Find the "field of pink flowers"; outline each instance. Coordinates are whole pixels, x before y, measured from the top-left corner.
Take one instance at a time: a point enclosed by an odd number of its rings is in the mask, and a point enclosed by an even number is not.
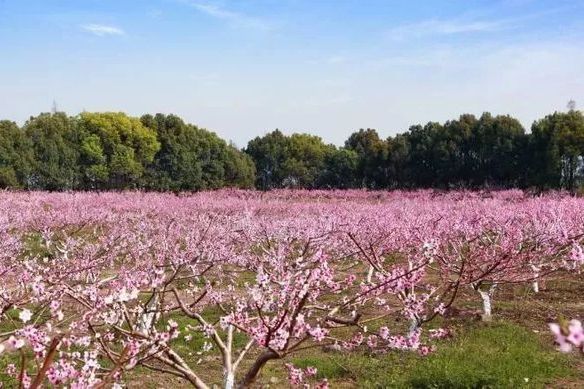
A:
[[[265,367],[279,363],[291,386],[329,387],[330,383],[314,366],[294,366],[294,356],[315,350],[348,354],[365,352],[371,357],[403,351],[426,356],[441,348],[440,338],[457,336],[443,323],[460,309],[460,302],[475,301],[483,321],[497,320],[498,294],[518,286],[540,294],[548,280],[569,279],[580,282],[579,272],[584,264],[584,199],[555,193],[533,198],[520,191],[484,192],[449,192],[281,191],[267,192],[225,190],[187,195],[140,193],[0,193],[0,355],[7,360],[3,379],[7,386],[33,388],[64,385],[70,388],[124,387],[148,370],[159,376],[179,377],[184,386],[233,388],[260,385]],[[567,349],[565,324],[552,327]]]

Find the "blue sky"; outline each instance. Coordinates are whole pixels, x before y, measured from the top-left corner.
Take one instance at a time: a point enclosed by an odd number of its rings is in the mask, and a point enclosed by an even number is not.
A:
[[[517,116],[526,127],[547,113],[564,109],[571,98],[584,105],[584,1],[546,0],[400,0],[151,0],[0,0],[0,117],[22,123],[31,115],[50,110],[54,99],[60,109],[72,114],[87,111],[124,111],[134,115],[150,112],[176,113],[188,121],[211,130],[243,147],[251,138],[276,128],[289,132],[308,132],[319,135],[328,142],[341,144],[351,132],[362,127],[376,128],[383,137],[406,131],[411,124],[446,120],[467,112],[479,115],[484,111]]]

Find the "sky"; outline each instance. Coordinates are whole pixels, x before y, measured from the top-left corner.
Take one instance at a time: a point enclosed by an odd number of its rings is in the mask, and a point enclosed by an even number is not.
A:
[[[327,143],[341,144],[358,128],[376,128],[383,138],[404,132],[413,124],[454,119],[464,112],[479,115],[485,111],[517,117],[528,130],[534,120],[553,112],[565,110],[569,99],[584,104],[584,0],[169,0],[0,0],[0,118],[24,123],[31,115],[50,111],[55,101],[58,108],[73,116],[83,111],[121,111],[137,116],[147,113],[175,113],[189,122],[213,131],[242,148],[251,139],[278,128],[285,133],[306,132],[321,136]]]

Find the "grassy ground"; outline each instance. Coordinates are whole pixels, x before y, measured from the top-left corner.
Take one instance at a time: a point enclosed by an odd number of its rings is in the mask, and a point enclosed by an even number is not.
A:
[[[520,326],[504,322],[484,323],[470,323],[453,340],[445,340],[438,344],[438,351],[427,357],[421,357],[413,353],[399,352],[374,357],[363,354],[359,355],[315,355],[296,358],[295,362],[300,366],[314,366],[319,368],[320,374],[328,378],[333,386],[384,388],[390,387],[403,388],[449,388],[542,387],[555,381],[569,379],[578,380],[578,373],[571,358],[558,354],[542,343],[536,334]]]

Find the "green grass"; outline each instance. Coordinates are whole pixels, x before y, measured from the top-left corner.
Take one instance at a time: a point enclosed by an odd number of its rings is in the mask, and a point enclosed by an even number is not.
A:
[[[351,386],[375,388],[492,388],[543,387],[554,380],[575,378],[578,373],[573,364],[573,358],[560,354],[551,347],[543,344],[538,336],[525,328],[509,323],[497,322],[487,325],[480,323],[468,327],[453,339],[438,344],[438,350],[429,356],[422,357],[410,352],[394,352],[380,356],[370,356],[363,354],[331,354],[313,355],[297,358],[293,362],[300,367],[313,366],[319,369],[319,376],[328,378],[332,385],[345,382]]]
[[[318,370],[318,378],[327,378],[333,387],[386,388],[426,388],[430,389],[449,388],[543,388],[547,384],[582,379],[582,375],[574,365],[579,355],[571,356],[558,353],[547,340],[525,328],[508,322],[472,323],[466,322],[457,332],[454,338],[438,342],[436,352],[426,357],[419,356],[415,353],[395,351],[384,355],[369,355],[363,352],[339,353],[326,353],[315,349],[291,360],[298,367],[315,366]],[[187,343],[182,337],[173,342],[177,350],[189,358],[188,353],[200,348],[205,339],[199,336]],[[266,380],[275,375],[281,385],[286,382],[285,373],[278,364],[268,364],[262,374]],[[16,355],[2,355],[0,359],[0,382],[7,384],[14,382],[2,373],[7,364],[17,362]],[[150,387],[146,375],[152,373],[143,369],[138,369],[127,376],[140,379],[142,387]],[[237,347],[244,343],[244,336],[236,335],[234,340]],[[181,327],[187,323],[184,319],[179,323]],[[206,380],[218,375],[213,372]]]

